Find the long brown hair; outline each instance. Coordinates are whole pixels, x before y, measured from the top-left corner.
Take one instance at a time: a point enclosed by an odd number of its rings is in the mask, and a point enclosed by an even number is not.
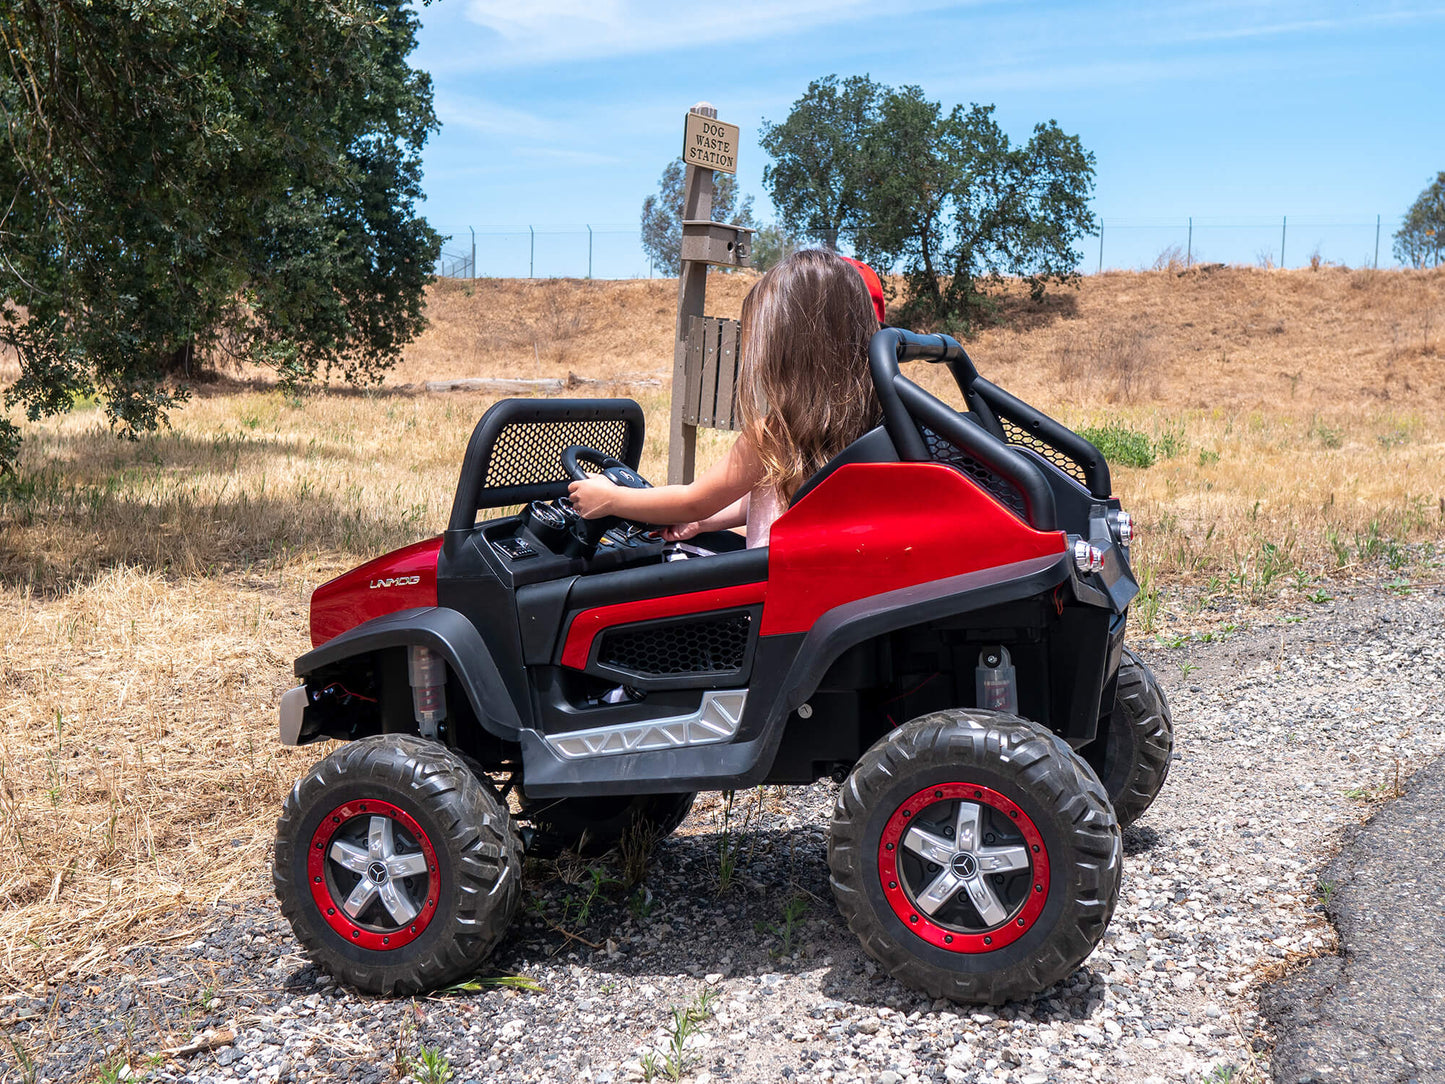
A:
[[[795,252],[763,275],[744,298],[741,316],[741,380],[739,404],[744,433],[764,464],[763,485],[773,487],[785,503],[805,480],[841,450],[879,422],[881,413],[868,369],[868,343],[879,326],[868,290],[860,274],[835,254],[817,249]]]

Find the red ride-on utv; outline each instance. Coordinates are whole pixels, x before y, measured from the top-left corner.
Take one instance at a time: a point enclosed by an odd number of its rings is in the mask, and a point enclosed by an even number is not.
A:
[[[519,899],[522,855],[581,845],[604,850],[634,827],[663,835],[681,824],[697,791],[841,780],[827,854],[837,903],[865,950],[901,981],[933,996],[986,1004],[1035,993],[1071,973],[1101,939],[1117,902],[1121,872],[1121,829],[1151,803],[1168,771],[1173,731],[1154,676],[1123,645],[1127,606],[1137,590],[1127,559],[1132,522],[1111,495],[1108,465],[1090,443],[979,376],[957,341],[888,328],[873,337],[869,363],[885,419],[808,480],[772,527],[769,547],[747,550],[730,531],[670,544],[649,524],[581,520],[566,502],[567,483],[592,471],[637,487],[644,417],[632,400],[508,400],[491,407],[471,434],[447,532],[372,561],[316,589],[311,605],[312,650],[295,662],[300,684],[281,700],[282,742],[346,741],[295,785],[278,823],[273,880],[285,915],[316,962],[355,987],[378,993],[421,991],[471,973],[505,933]],[[899,362],[918,359],[948,366],[968,408],[958,412],[901,375]],[[520,505],[522,512],[478,522],[478,510]]]

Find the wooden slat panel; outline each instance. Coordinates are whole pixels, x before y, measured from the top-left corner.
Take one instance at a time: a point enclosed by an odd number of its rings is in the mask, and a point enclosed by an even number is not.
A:
[[[738,371],[738,355],[739,325],[736,321],[725,319],[720,321],[720,335],[715,416],[715,426],[720,429],[736,430],[740,428],[736,410],[736,386]]]
[[[688,321],[688,334],[686,347],[685,364],[686,380],[683,419],[686,424],[696,426],[699,422],[699,411],[702,359],[704,344],[704,333],[706,318],[692,315]]]
[[[705,317],[703,356],[701,376],[701,391],[698,414],[700,427],[714,427],[715,423],[718,371],[719,320]]]

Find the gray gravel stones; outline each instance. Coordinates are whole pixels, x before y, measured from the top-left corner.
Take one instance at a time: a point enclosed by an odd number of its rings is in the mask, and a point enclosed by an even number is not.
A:
[[[881,975],[837,917],[827,885],[824,831],[836,791],[832,784],[738,795],[731,822],[739,868],[731,888],[719,893],[720,802],[705,795],[681,832],[660,846],[643,891],[629,892],[568,863],[532,866],[522,913],[486,974],[528,976],[544,988],[539,994],[498,986],[416,1000],[362,998],[315,972],[271,902],[220,907],[203,939],[187,946],[139,946],[117,958],[110,977],[0,997],[0,1024],[34,1062],[39,1081],[87,1079],[122,1066],[157,1081],[391,1081],[405,1076],[424,1047],[449,1059],[457,1080],[619,1083],[645,1075],[642,1058],[667,1048],[672,1008],[695,1004],[704,990],[716,996],[686,1054],[691,1081],[1036,1084],[1059,1081],[1197,1081],[1225,1066],[1262,1076],[1270,1047],[1257,1005],[1258,984],[1335,945],[1321,906],[1321,869],[1345,827],[1361,820],[1367,799],[1445,751],[1445,731],[1434,691],[1445,685],[1445,590],[1425,588],[1403,597],[1363,588],[1338,601],[1269,618],[1213,642],[1141,647],[1171,697],[1177,729],[1176,761],[1161,798],[1125,836],[1126,862],[1122,900],[1106,939],[1074,976],[1028,1000],[983,1011],[926,1000]],[[205,1035],[233,1031],[234,1041],[186,1057],[162,1053]],[[621,877],[616,864],[600,863],[603,877]]]

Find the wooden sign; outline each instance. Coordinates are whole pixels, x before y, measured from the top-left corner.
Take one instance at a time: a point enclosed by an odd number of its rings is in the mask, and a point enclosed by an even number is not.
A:
[[[736,175],[740,127],[697,113],[690,113],[686,116],[684,149],[682,157],[687,164]]]

